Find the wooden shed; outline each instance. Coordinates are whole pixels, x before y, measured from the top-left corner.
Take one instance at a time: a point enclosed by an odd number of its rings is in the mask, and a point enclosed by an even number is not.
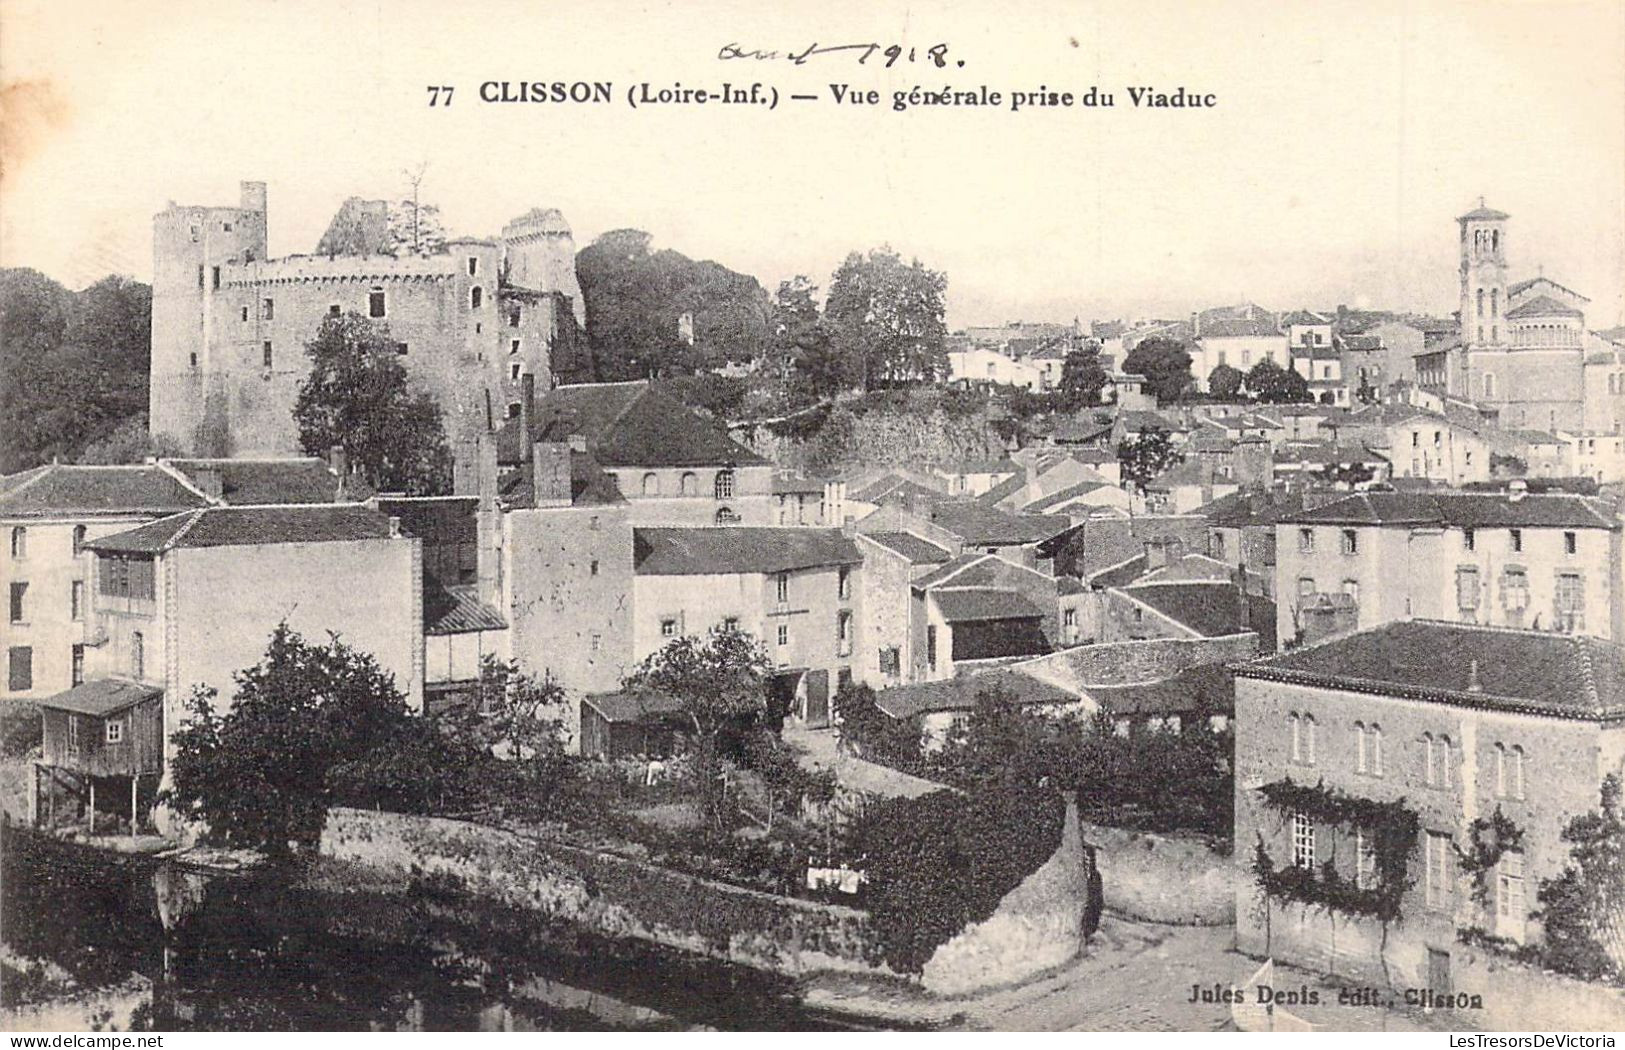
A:
[[[581,752],[583,756],[615,759],[639,756],[664,757],[679,751],[683,728],[691,726],[676,700],[657,695],[620,692],[585,697],[581,702]]]
[[[127,794],[134,831],[142,779],[148,778],[149,787],[155,787],[164,767],[163,689],[122,678],[107,678],[87,682],[38,702],[42,711],[43,729],[42,760],[36,765],[36,821],[42,815],[39,811],[41,800],[52,817],[59,788],[88,803],[93,827],[97,784],[102,782],[104,812],[123,806]]]

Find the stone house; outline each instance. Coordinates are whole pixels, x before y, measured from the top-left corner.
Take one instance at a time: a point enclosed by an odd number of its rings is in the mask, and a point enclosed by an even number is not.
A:
[[[1543,934],[1534,912],[1541,882],[1559,874],[1570,859],[1560,832],[1571,818],[1597,808],[1600,781],[1625,769],[1625,666],[1618,646],[1594,638],[1415,620],[1393,623],[1260,661],[1235,665],[1237,946],[1240,951],[1393,988],[1431,988],[1437,993],[1484,991],[1456,983],[1451,959],[1463,951],[1458,931],[1475,929],[1516,944],[1537,942]],[[1333,877],[1374,910],[1349,912],[1265,895],[1253,868],[1259,849],[1313,896]],[[1514,826],[1516,846],[1495,849],[1482,870],[1462,861],[1475,850],[1475,822],[1498,818]],[[1392,842],[1391,831],[1408,817],[1415,820],[1414,840]],[[1391,832],[1386,854],[1378,844],[1385,827]]]

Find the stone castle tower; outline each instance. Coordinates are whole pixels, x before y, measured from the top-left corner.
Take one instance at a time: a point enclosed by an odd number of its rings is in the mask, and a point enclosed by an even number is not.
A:
[[[388,204],[354,198],[344,201],[317,254],[266,258],[267,204],[264,183],[244,183],[239,208],[170,206],[155,217],[150,429],[194,456],[302,455],[292,409],[310,368],[305,348],[326,318],[354,312],[386,329],[412,384],[434,396],[441,408],[448,441],[458,456],[504,416],[516,416],[526,380],[545,389],[552,385],[555,360],[576,357],[583,315],[571,229],[557,209],[537,209],[509,224],[503,240],[441,236],[413,251],[391,230]]]

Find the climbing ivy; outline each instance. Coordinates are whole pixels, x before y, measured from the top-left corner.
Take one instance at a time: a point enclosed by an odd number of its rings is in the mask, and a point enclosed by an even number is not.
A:
[[[1488,873],[1492,871],[1506,852],[1520,850],[1523,840],[1523,830],[1505,814],[1498,805],[1493,814],[1488,818],[1478,817],[1467,828],[1468,848],[1455,847],[1459,865],[1473,880],[1472,899],[1480,905],[1488,904],[1489,888]]]
[[[1266,849],[1261,833],[1257,838],[1252,872],[1267,896],[1314,906],[1353,917],[1372,917],[1386,924],[1401,918],[1400,904],[1411,883],[1408,876],[1409,858],[1415,847],[1420,826],[1417,814],[1401,800],[1381,802],[1349,794],[1321,783],[1313,786],[1299,784],[1288,778],[1262,786],[1259,790],[1266,803],[1284,815],[1300,812],[1319,823],[1348,828],[1360,828],[1372,836],[1375,885],[1361,888],[1355,880],[1342,876],[1329,859],[1316,869],[1292,865],[1278,868]]]

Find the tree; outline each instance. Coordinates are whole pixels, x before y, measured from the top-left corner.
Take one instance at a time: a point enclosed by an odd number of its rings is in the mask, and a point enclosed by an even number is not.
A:
[[[1122,441],[1118,449],[1121,476],[1134,484],[1137,490],[1143,494],[1149,482],[1168,470],[1184,461],[1184,455],[1175,448],[1170,431],[1153,424],[1148,426],[1136,437]]]
[[[175,731],[171,786],[165,799],[184,816],[207,824],[209,837],[229,845],[263,849],[275,855],[285,854],[292,844],[310,847],[319,839],[329,801],[329,774],[338,765],[363,758],[376,748],[399,742],[413,718],[391,675],[380,668],[375,659],[333,637],[326,646],[310,644],[283,622],[273,631],[264,659],[255,666],[236,673],[234,701],[224,714],[217,713],[215,690],[198,688],[187,701],[188,719]]]
[[[22,469],[58,458],[73,460],[84,449],[147,410],[150,347],[151,287],[124,277],[110,276],[75,294],[49,278],[29,269],[0,269],[0,474]]]
[[[1346,486],[1351,489],[1359,485],[1372,481],[1375,477],[1376,471],[1372,466],[1358,462],[1328,464],[1316,471],[1321,479],[1329,484]]]
[[[1073,411],[1098,404],[1102,391],[1110,380],[1101,362],[1098,347],[1085,350],[1076,350],[1068,352],[1063,360],[1062,371],[1057,388],[1063,399],[1062,407],[1069,411]]]
[[[695,731],[695,773],[699,784],[701,813],[708,825],[721,827],[723,815],[718,738],[725,729],[761,717],[767,710],[767,680],[773,666],[763,645],[755,638],[735,628],[718,627],[705,637],[687,636],[676,638],[644,660],[623,683],[628,691],[663,696],[676,702]]]
[[[777,373],[805,396],[816,399],[831,397],[858,384],[860,377],[852,362],[837,351],[817,303],[818,288],[804,274],[780,283],[772,305],[769,342],[770,354]]]
[[[183,450],[167,435],[154,436],[149,433],[146,412],[123,421],[102,437],[85,446],[75,461],[82,465],[111,465],[143,463],[148,457],[171,457],[181,455]]]
[[[450,489],[451,458],[438,405],[428,393],[411,391],[389,330],[352,311],[341,316],[325,318],[307,349],[312,369],[300,389],[293,409],[302,447],[308,455],[325,456],[335,446],[343,447],[353,468],[377,491],[403,491],[413,495],[439,495]]]
[[[570,737],[565,718],[568,699],[563,687],[551,678],[541,678],[522,672],[516,660],[503,662],[488,653],[482,658],[480,678],[472,704],[457,708],[440,717],[446,731],[475,750],[507,759],[521,775],[539,787],[552,787],[567,767],[566,752]]]
[[[860,378],[864,390],[932,382],[948,372],[945,348],[944,297],[948,280],[943,273],[926,268],[917,258],[907,264],[887,245],[864,254],[850,253],[833,275],[824,313],[836,349]]]
[[[1621,807],[1621,785],[1618,777],[1610,773],[1601,784],[1599,809],[1571,819],[1561,836],[1570,846],[1570,862],[1559,877],[1543,881],[1537,896],[1543,908],[1539,914],[1545,930],[1544,961],[1555,969],[1589,980],[1617,977],[1625,968],[1625,811]]]
[[[1266,357],[1253,366],[1246,376],[1246,389],[1259,400],[1266,403],[1304,403],[1312,400],[1307,380],[1294,369],[1283,369]]]
[[[1193,382],[1190,355],[1185,345],[1179,341],[1162,337],[1152,337],[1141,341],[1125,357],[1122,367],[1124,373],[1145,376],[1145,389],[1157,397],[1160,403],[1177,401]]]
[[[1210,373],[1208,379],[1208,391],[1212,396],[1221,400],[1231,400],[1237,397],[1244,379],[1243,373],[1227,364],[1219,364]]]

